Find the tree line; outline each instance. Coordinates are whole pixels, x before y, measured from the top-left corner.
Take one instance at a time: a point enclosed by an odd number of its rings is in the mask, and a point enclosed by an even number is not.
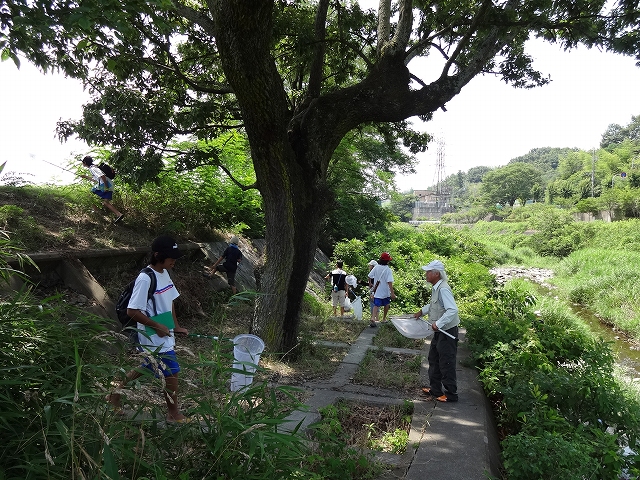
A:
[[[633,116],[627,125],[610,124],[602,135],[599,149],[588,151],[572,148],[536,148],[524,155],[513,159],[505,166],[493,168],[484,166],[473,167],[466,172],[460,171],[447,177],[438,188],[452,193],[452,203],[457,207],[457,213],[445,216],[445,220],[459,220],[480,219],[490,213],[501,214],[503,209],[529,203],[546,203],[582,212],[596,214],[606,210],[612,218],[638,218],[640,214],[640,116]],[[402,219],[409,220],[414,196],[410,192],[393,198],[391,210]]]

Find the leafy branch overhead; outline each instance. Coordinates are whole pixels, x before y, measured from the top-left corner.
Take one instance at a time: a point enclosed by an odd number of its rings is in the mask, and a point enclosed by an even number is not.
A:
[[[414,115],[428,119],[477,74],[494,73],[516,86],[531,87],[548,83],[549,75],[535,70],[525,48],[527,39],[537,36],[569,49],[581,44],[638,56],[638,2],[622,2],[607,11],[604,1],[594,2],[469,2],[381,1],[379,18],[356,3],[322,0],[318,2],[243,2],[244,8],[231,1],[183,2],[176,0],[140,1],[29,2],[25,0],[4,0],[0,10],[0,47],[3,59],[12,58],[17,62],[20,54],[45,69],[60,68],[68,75],[84,79],[94,96],[81,120],[60,122],[59,132],[62,139],[76,134],[90,143],[105,144],[135,152],[139,160],[154,159],[156,151],[162,153],[173,138],[188,135],[200,139],[211,139],[230,129],[244,127],[242,108],[224,69],[226,31],[235,30],[234,37],[261,38],[257,43],[245,40],[246,53],[234,61],[254,66],[235,65],[246,73],[243,83],[263,86],[255,77],[272,76],[291,132],[304,128],[312,101],[322,99],[326,109],[348,104],[348,111],[335,111],[339,130],[331,136],[340,138],[355,126],[369,122],[400,122]],[[207,163],[207,157],[185,150],[186,166]],[[412,66],[419,57],[429,57],[431,63],[425,74]]]

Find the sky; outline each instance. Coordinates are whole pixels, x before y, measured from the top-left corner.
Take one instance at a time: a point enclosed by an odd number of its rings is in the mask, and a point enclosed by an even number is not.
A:
[[[416,124],[416,128],[440,138],[444,145],[444,176],[467,170],[475,166],[504,166],[513,158],[526,154],[533,148],[550,147],[575,147],[587,150],[598,147],[601,136],[610,124],[628,125],[632,115],[640,115],[640,69],[632,58],[582,48],[564,53],[559,47],[540,42],[532,42],[529,46],[535,67],[552,77],[549,85],[528,90],[516,89],[492,76],[477,77],[446,105],[447,111],[437,110],[432,122]],[[45,162],[50,162],[65,168],[75,155],[89,153],[90,148],[81,141],[73,140],[61,144],[54,135],[57,120],[79,119],[82,113],[81,106],[90,99],[80,82],[52,73],[44,75],[24,60],[19,71],[12,61],[0,62],[0,91],[2,95],[0,115],[0,163],[7,161],[4,173],[15,172],[36,183],[52,182],[66,183],[73,182],[74,176]],[[434,141],[427,152],[418,154],[419,164],[415,175],[398,177],[397,184],[400,190],[423,189],[435,183],[437,145]],[[429,75],[437,75],[425,66],[421,78],[430,82]]]
[[[74,155],[87,153],[90,149],[85,143],[76,139],[62,144],[55,136],[56,121],[60,120],[77,119],[82,116],[82,105],[88,101],[89,95],[84,91],[81,83],[58,74],[43,74],[26,60],[22,62],[19,70],[11,60],[0,63],[0,90],[2,98],[0,105],[0,163],[7,162],[3,174],[10,172],[20,173],[24,179],[36,183],[54,182],[59,183],[71,183],[74,179],[73,175],[45,162],[50,162],[65,168]]]
[[[640,69],[633,58],[581,48],[564,53],[559,47],[540,41],[531,41],[526,48],[534,60],[534,67],[551,77],[551,84],[531,89],[516,89],[493,76],[476,77],[453,99],[446,105],[447,112],[437,110],[432,121],[416,127],[444,141],[444,177],[477,166],[496,167],[506,165],[511,159],[526,154],[533,148],[550,147],[575,147],[585,150],[598,148],[602,135],[610,124],[628,125],[633,115],[640,115]],[[399,179],[398,184],[401,190],[422,189],[426,185],[433,185],[436,176],[437,145],[435,141],[427,152],[417,155],[419,162],[417,174]]]

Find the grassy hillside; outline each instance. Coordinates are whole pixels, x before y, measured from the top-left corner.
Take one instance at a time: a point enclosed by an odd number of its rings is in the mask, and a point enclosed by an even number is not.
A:
[[[164,222],[150,222],[147,213],[129,204],[125,206],[118,196],[113,203],[125,213],[125,218],[117,225],[113,225],[114,215],[103,208],[97,199],[81,186],[73,185],[62,187],[34,186],[11,187],[7,186],[0,187],[0,230],[5,230],[10,236],[13,242],[27,253],[66,250],[70,251],[92,248],[136,247],[149,245],[155,236],[162,233],[168,233],[174,236],[177,241],[193,240],[204,241],[221,239],[220,233],[215,231],[200,231],[197,239],[174,218],[167,217]]]

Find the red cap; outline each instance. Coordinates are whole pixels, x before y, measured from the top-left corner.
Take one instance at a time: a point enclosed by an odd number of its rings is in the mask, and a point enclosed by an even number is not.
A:
[[[388,252],[383,252],[380,256],[380,260],[389,261],[393,260],[392,259]]]

